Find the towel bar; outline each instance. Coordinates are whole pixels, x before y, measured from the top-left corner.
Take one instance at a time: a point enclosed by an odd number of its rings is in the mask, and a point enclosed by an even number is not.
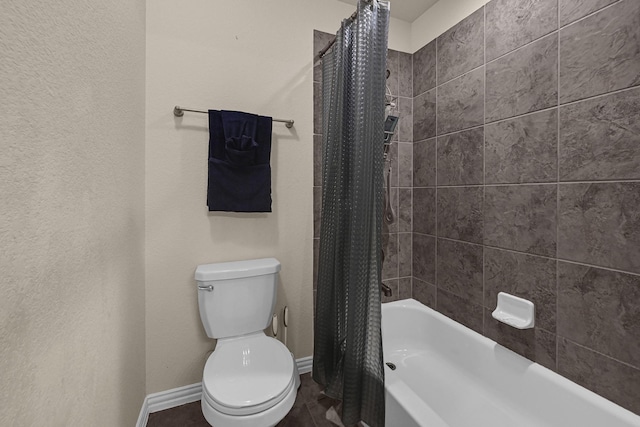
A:
[[[208,114],[208,111],[197,110],[184,108],[177,106],[175,106],[173,111],[174,115],[178,117],[182,117],[184,115],[184,111],[185,111]],[[292,128],[294,124],[294,120],[277,119],[273,118],[272,120],[275,122],[283,122],[287,128]]]

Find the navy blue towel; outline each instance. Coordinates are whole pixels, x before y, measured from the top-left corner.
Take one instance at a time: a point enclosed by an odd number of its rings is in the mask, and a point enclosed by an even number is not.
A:
[[[272,126],[272,118],[242,112],[209,110],[209,129],[210,133],[208,186],[207,203],[210,211],[245,212],[271,212],[271,176],[270,161]]]

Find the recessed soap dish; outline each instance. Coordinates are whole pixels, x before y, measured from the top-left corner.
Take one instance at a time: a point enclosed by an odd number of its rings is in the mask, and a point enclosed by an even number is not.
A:
[[[495,319],[518,329],[526,329],[533,328],[535,324],[535,306],[531,301],[502,292],[498,294],[497,308],[493,311],[492,315]]]

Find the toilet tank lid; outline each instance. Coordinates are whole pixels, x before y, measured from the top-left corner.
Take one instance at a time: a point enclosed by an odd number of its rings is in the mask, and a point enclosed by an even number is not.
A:
[[[275,273],[280,271],[281,266],[279,261],[274,258],[264,258],[262,259],[246,260],[220,263],[216,263],[200,265],[196,268],[195,277],[195,281],[212,281],[255,276]]]

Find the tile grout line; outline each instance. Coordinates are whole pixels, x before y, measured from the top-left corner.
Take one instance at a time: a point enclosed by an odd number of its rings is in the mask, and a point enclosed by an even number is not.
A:
[[[616,184],[635,183],[639,183],[640,179],[602,179],[600,180],[577,180],[565,181],[561,181],[558,183],[564,185],[585,184]]]
[[[414,146],[416,144],[423,143],[434,139],[436,138],[435,136],[433,137],[427,138],[416,141],[413,142]]]
[[[435,289],[434,306],[437,311],[438,305],[438,261],[437,263],[438,255],[438,241],[437,237],[439,224],[438,215],[438,139],[439,135],[438,128],[438,61],[438,42],[439,36],[435,40],[435,119],[435,138],[434,142],[435,148],[434,152],[435,160],[434,165],[435,169],[434,173],[435,187],[435,225],[434,250],[434,285]]]
[[[484,126],[484,122],[483,124],[473,126],[464,128],[457,130],[440,134],[437,135],[437,137],[444,137],[453,135],[474,130],[485,127]]]
[[[590,268],[594,268],[613,272],[632,276],[636,277],[640,277],[640,272],[636,272],[623,270],[596,264],[591,264],[574,260],[556,257],[521,251],[483,243],[479,243],[461,240],[443,236],[438,236],[419,232],[415,234],[426,236],[430,236],[439,239],[471,245],[478,246],[483,246],[486,248],[497,250],[528,256],[540,258],[552,261],[557,261],[565,263],[578,265]]]
[[[486,88],[487,76],[487,57],[486,53],[487,49],[486,44],[486,5],[483,5],[483,63],[484,67],[483,96],[483,161],[482,170],[483,180],[482,209],[482,216],[483,220],[482,229],[482,240],[484,244],[485,225],[484,222],[486,190],[486,131],[485,127],[486,121],[486,106],[487,92]],[[484,306],[486,302],[485,299],[486,281],[485,270],[485,248],[483,243],[482,248],[482,305]],[[483,336],[487,333],[486,328],[484,311],[482,316],[483,330]]]
[[[608,267],[600,265],[590,264],[583,262],[567,259],[561,258],[557,258],[557,261],[561,261],[565,263],[573,264],[583,266],[583,267],[594,268],[608,271],[637,277],[640,277],[640,272],[635,272],[618,269],[612,267]]]
[[[410,232],[409,245],[410,254],[409,259],[410,262],[409,267],[409,274],[410,278],[409,282],[410,290],[409,295],[413,298],[414,287],[413,284],[413,202],[413,191],[415,171],[415,157],[414,153],[415,149],[415,139],[413,125],[413,121],[415,120],[414,95],[414,62],[413,64],[414,54],[411,54],[411,67],[409,75],[411,78],[411,85],[410,83],[411,95],[412,121],[411,125],[412,135],[412,162],[411,187],[409,195],[410,206],[409,231]]]
[[[591,17],[623,1],[624,0],[617,0],[610,4],[600,8],[582,17],[568,23],[562,26],[560,26],[559,12],[559,6],[558,9],[558,26],[559,30],[565,29],[566,28],[575,24]]]
[[[637,371],[640,371],[640,367],[636,366],[624,361],[618,359],[614,357],[600,351],[579,343],[567,337],[558,335],[558,337],[570,342],[574,345],[582,348],[606,358],[616,362],[617,363],[624,365]]]
[[[630,179],[626,180],[595,180],[573,181],[564,181],[558,182],[554,181],[542,182],[524,182],[516,183],[512,182],[508,183],[491,183],[481,184],[483,183],[465,184],[437,185],[438,188],[476,188],[484,186],[489,187],[502,187],[531,186],[574,185],[582,185],[587,184],[591,185],[596,184],[633,184],[640,183],[640,179]],[[435,186],[421,186],[416,188],[436,188]]]
[[[472,246],[481,247],[486,246],[482,243],[479,243],[466,241],[455,239],[450,238],[443,236],[433,236],[438,239],[455,243],[464,244]]]
[[[640,88],[640,84],[636,84],[631,86],[619,89],[611,90],[607,92],[586,97],[566,102],[559,105],[559,107],[565,107],[584,102],[590,101],[607,96],[614,95],[624,92],[628,91],[632,91]]]
[[[535,39],[528,42],[509,51],[504,53],[497,57],[488,61],[487,64],[495,62],[508,56],[541,40],[545,38],[549,37],[553,35],[559,31],[557,27],[556,29],[549,32]]]
[[[557,120],[556,151],[556,179],[557,183],[556,190],[556,232],[555,281],[556,279],[555,288],[555,337],[555,370],[558,371],[559,338],[557,334],[558,330],[557,326],[558,312],[559,274],[558,248],[559,244],[559,227],[560,205],[560,4],[556,0],[558,37],[557,40],[557,80],[556,84],[557,94],[557,106],[556,116]]]
[[[410,245],[411,249],[411,256],[410,260],[411,268],[411,298],[415,299],[416,289],[414,282],[414,270],[413,266],[414,262],[414,218],[414,210],[415,206],[414,199],[415,173],[412,173],[411,192],[411,223],[410,227],[411,233]],[[416,101],[414,84],[416,84],[415,67],[414,61],[415,57],[415,51],[411,56],[411,74],[412,106],[412,110],[414,114],[412,119],[412,158],[415,159],[413,153],[416,149],[415,132],[415,119],[416,121],[415,108]],[[412,168],[415,169],[415,165],[412,164]]]
[[[516,115],[490,121],[485,123],[485,125],[495,125],[504,122],[512,120],[518,119],[532,115],[549,111],[558,108],[558,105],[548,107],[529,112],[523,113]]]

